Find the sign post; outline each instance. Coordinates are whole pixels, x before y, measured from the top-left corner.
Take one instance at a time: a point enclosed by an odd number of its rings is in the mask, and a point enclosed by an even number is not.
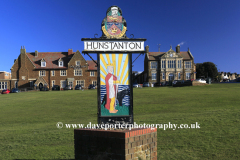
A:
[[[145,50],[144,43],[147,39],[138,39],[128,38],[126,35],[127,28],[126,21],[122,16],[122,12],[120,8],[116,6],[112,6],[108,8],[106,17],[102,20],[102,36],[99,38],[81,38],[84,43],[84,50],[81,52],[85,54],[93,53],[97,53],[97,61],[98,81],[97,85],[98,91],[98,124],[133,124],[133,100],[132,77],[132,53],[140,53],[144,54]]]
[[[112,6],[108,8],[106,16],[102,22],[102,36],[99,38],[82,38],[84,45],[84,49],[82,53],[86,54],[97,64],[98,78],[97,84],[98,106],[98,122],[99,126],[104,126],[105,130],[92,128],[84,129],[74,129],[75,159],[134,159],[138,158],[145,159],[157,159],[157,128],[132,128],[133,120],[133,97],[132,74],[132,53],[138,53],[143,54],[146,52],[144,46],[145,39],[138,39],[128,38],[126,35],[127,27],[125,19],[122,16],[122,12],[120,8],[116,6]],[[97,61],[96,63],[88,53],[97,53]],[[116,129],[113,130],[106,127],[107,126]]]

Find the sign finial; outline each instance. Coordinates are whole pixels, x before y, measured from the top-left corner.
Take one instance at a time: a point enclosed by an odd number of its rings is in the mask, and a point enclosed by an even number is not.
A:
[[[101,38],[127,38],[126,35],[127,27],[125,19],[122,17],[122,13],[121,9],[117,6],[112,6],[108,8],[106,15],[107,16],[103,19],[101,27],[103,33]]]

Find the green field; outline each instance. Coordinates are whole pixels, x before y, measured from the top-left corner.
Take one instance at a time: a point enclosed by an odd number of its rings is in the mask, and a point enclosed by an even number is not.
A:
[[[171,87],[149,88],[134,88],[134,121],[139,124],[163,124],[171,122],[173,124],[191,124],[197,122],[201,125],[199,129],[165,129],[158,129],[158,159],[202,159],[227,159],[240,159],[240,84],[214,84],[206,86],[196,86],[175,88]],[[55,126],[57,122],[79,124],[97,123],[97,90],[73,91],[25,92],[16,94],[0,95],[0,159],[74,159],[74,129],[69,129],[65,128],[59,129]]]

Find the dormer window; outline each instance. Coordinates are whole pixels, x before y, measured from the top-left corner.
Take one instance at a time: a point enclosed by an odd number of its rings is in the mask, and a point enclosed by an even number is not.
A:
[[[60,57],[59,62],[59,67],[63,67],[63,61]]]
[[[41,67],[46,67],[46,62],[43,58],[41,61]]]

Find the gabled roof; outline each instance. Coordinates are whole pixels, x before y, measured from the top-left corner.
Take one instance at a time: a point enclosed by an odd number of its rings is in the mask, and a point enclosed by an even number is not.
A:
[[[167,52],[149,52],[149,53],[148,57],[149,55],[149,60],[160,60],[158,59],[166,53]]]
[[[88,66],[88,70],[97,70],[97,68],[96,63],[91,60],[87,60]],[[96,59],[95,61],[97,62]]]
[[[166,52],[149,52],[149,60],[159,60],[159,58],[163,56]],[[183,60],[187,60],[192,58],[190,56],[188,52],[189,51],[184,51],[180,52],[180,54],[183,58]]]
[[[36,69],[66,69],[68,68],[68,64],[71,59],[76,52],[72,52],[74,53],[70,55],[68,55],[68,52],[38,52],[37,58],[36,56],[35,58],[35,53],[33,52],[29,53],[26,53],[27,56],[31,62],[32,62]],[[96,65],[92,60],[89,60],[87,61],[88,65],[88,70],[97,70],[97,66]],[[58,65],[59,60],[63,60],[64,64],[64,66],[63,67],[59,67],[59,63]],[[46,61],[46,67],[41,67],[41,61],[44,60]]]
[[[191,59],[191,58],[188,52],[187,51],[183,51],[181,52],[180,53],[180,54],[183,58],[183,60]]]
[[[34,65],[36,69],[52,69],[50,68],[57,69],[67,69],[68,62],[69,62],[73,55],[74,54],[72,54],[68,56],[68,52],[38,52],[38,56],[36,58],[34,52],[30,52],[32,53],[26,53],[26,54],[30,60]],[[62,61],[63,59],[64,65],[63,67],[59,67],[58,62],[58,61],[61,57]],[[41,67],[41,61],[43,58],[46,62],[46,67]],[[73,53],[75,53],[74,51]]]

